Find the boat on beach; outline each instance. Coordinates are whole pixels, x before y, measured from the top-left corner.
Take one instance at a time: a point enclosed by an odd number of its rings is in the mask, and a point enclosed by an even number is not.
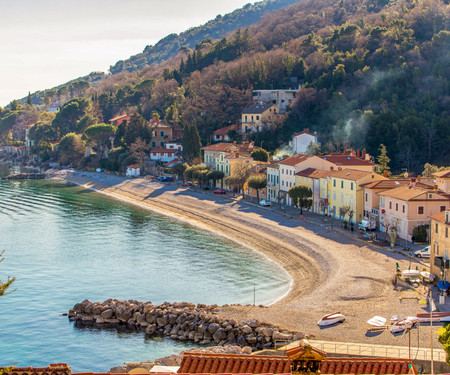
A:
[[[335,312],[335,313],[325,315],[318,321],[318,325],[321,327],[328,326],[341,322],[345,321],[345,316],[339,312]]]
[[[374,317],[368,320],[367,322],[370,326],[369,330],[370,329],[372,331],[384,330],[388,328],[387,321],[387,319],[383,317],[379,316],[374,316]]]
[[[395,321],[391,327],[391,333],[393,333],[393,334],[402,332],[412,328],[418,321],[418,317],[408,317]]]
[[[417,317],[419,322],[425,322],[423,323],[431,322],[435,323],[444,322],[450,322],[450,312],[435,312],[431,313],[420,313],[415,316]]]

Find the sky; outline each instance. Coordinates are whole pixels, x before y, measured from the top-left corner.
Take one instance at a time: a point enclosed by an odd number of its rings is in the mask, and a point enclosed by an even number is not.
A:
[[[0,107],[6,106],[11,100],[24,97],[33,92],[50,88],[95,71],[107,72],[110,66],[135,54],[142,52],[146,45],[153,45],[162,38],[171,33],[179,33],[191,27],[199,26],[214,18],[219,14],[223,15],[254,1],[249,0],[59,0],[0,0]]]

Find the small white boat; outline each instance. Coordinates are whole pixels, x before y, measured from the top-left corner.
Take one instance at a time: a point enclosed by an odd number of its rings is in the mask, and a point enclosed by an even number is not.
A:
[[[324,315],[318,323],[319,326],[327,326],[335,324],[341,322],[345,321],[345,316],[339,312],[335,312],[335,313]]]
[[[387,327],[387,319],[383,317],[379,316],[374,316],[374,317],[368,320],[367,323],[372,327],[369,329],[374,330],[379,330],[386,329]]]
[[[415,278],[419,278],[420,276],[420,272],[417,270],[405,270],[401,272],[403,280],[404,279]]]
[[[396,321],[391,327],[391,332],[393,333],[397,333],[405,331],[412,328],[418,321],[418,317],[406,317],[406,318]]]
[[[421,274],[420,275],[424,281],[429,282],[433,282],[436,276],[427,271],[423,271],[419,273]]]
[[[416,315],[418,321],[428,323],[432,321],[433,323],[438,322],[436,323],[443,322],[450,322],[450,312],[433,312],[432,314],[428,313],[420,313]]]

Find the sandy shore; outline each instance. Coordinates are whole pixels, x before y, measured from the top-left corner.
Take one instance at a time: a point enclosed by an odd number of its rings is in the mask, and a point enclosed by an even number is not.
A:
[[[263,254],[284,268],[293,280],[288,294],[275,303],[265,308],[249,306],[230,306],[221,308],[221,315],[239,320],[253,318],[283,326],[290,329],[303,331],[318,340],[357,342],[368,344],[408,345],[408,335],[392,335],[389,331],[373,334],[367,332],[367,320],[377,314],[389,318],[394,315],[413,315],[424,310],[425,305],[414,298],[400,300],[400,291],[406,291],[406,297],[413,296],[407,287],[392,284],[397,261],[403,270],[409,266],[410,260],[396,253],[367,246],[334,232],[296,218],[290,218],[273,211],[202,192],[197,192],[171,184],[167,185],[142,179],[128,179],[101,173],[83,173],[79,172],[58,177],[67,181],[102,193],[114,198],[183,220],[207,230],[220,234]],[[318,328],[317,322],[323,314],[340,311],[347,316],[346,323],[325,329]],[[411,332],[411,342],[413,346],[430,347],[430,327],[422,327]],[[424,287],[420,291],[419,299],[425,300],[427,293]],[[436,335],[433,341],[436,348],[441,348]],[[416,266],[413,260],[412,269]]]

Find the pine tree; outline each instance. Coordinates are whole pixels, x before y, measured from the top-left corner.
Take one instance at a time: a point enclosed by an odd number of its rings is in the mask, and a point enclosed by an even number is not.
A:
[[[32,105],[32,101],[31,94],[29,91],[27,99],[27,105],[31,105],[30,106]]]
[[[390,169],[389,165],[390,159],[387,155],[387,150],[385,145],[384,144],[380,144],[380,149],[379,147],[380,154],[377,159],[378,163],[378,173],[383,174],[384,174],[386,170],[386,175],[390,175]]]
[[[190,163],[195,159],[201,157],[201,142],[199,134],[196,125],[188,125],[184,127],[183,135],[181,141],[183,148],[183,158],[185,162]]]

